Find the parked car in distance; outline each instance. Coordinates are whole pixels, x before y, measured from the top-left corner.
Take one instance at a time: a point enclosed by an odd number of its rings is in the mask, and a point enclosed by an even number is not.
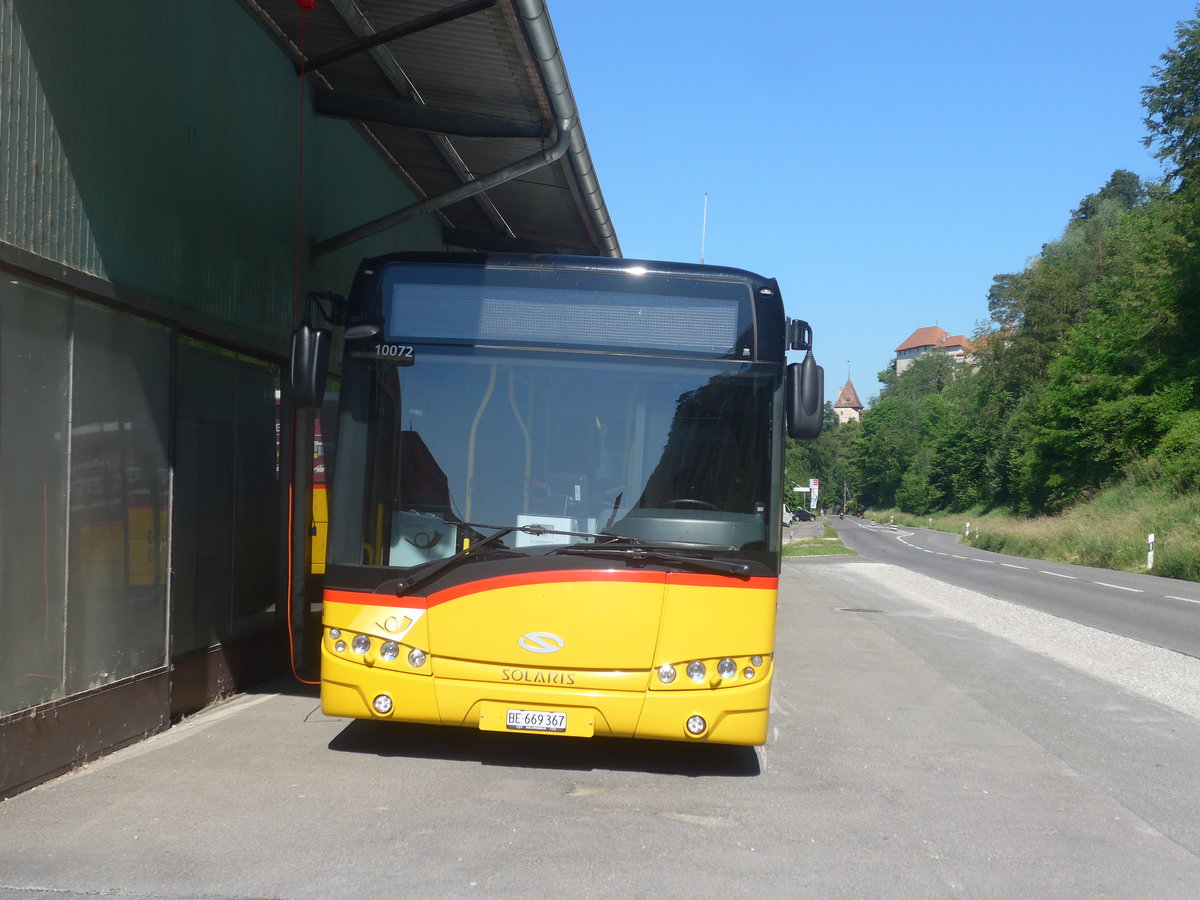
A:
[[[782,515],[782,521],[784,526],[790,525],[799,522],[815,520],[816,516],[808,510],[799,507],[794,509],[784,505]]]

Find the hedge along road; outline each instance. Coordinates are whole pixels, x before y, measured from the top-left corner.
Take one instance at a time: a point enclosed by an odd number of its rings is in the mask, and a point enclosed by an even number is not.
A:
[[[183,721],[168,732],[0,804],[0,898],[108,892],[157,897],[326,897],[340,893],[442,897],[632,896],[637,897],[1086,896],[1191,897],[1200,878],[1199,721],[1185,701],[1167,702],[1173,690],[1200,697],[1200,661],[972,593],[887,564],[838,559],[788,561],[782,578],[771,738],[760,750],[509,735],[355,722],[323,717],[313,695],[291,687],[245,696]],[[1132,667],[1142,680],[1118,677]]]

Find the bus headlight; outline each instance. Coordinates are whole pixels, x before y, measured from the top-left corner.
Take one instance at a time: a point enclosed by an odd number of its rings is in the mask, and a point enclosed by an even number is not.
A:
[[[359,634],[355,636],[351,645],[353,650],[356,654],[363,655],[370,651],[371,643],[369,636]]]
[[[336,652],[341,653],[345,651],[347,646],[345,641],[339,639],[334,645],[334,649]]]
[[[391,662],[397,659],[399,655],[399,645],[393,641],[387,641],[382,644],[380,652],[380,658],[385,661]]]
[[[393,706],[393,702],[387,694],[382,694],[375,697],[372,703],[374,710],[381,715],[386,715],[391,712]]]
[[[717,673],[721,678],[726,679],[733,677],[737,671],[737,665],[733,659],[727,657],[720,660],[717,665]]]
[[[756,655],[751,657],[750,662],[755,667],[761,667],[763,664],[763,657]]]
[[[755,677],[756,673],[755,669],[751,667],[746,667],[743,672],[743,677],[747,680],[751,680]]]
[[[425,663],[427,656],[425,652],[419,649],[415,648],[408,653],[408,661],[411,667],[416,668],[421,668]]]
[[[694,661],[689,663],[686,669],[687,676],[695,682],[700,683],[704,681],[706,676],[706,667],[704,663],[700,661]]]
[[[707,724],[704,718],[698,715],[693,715],[686,721],[686,728],[689,733],[693,735],[700,735],[706,730]]]
[[[657,675],[661,683],[666,684],[671,684],[675,679],[677,674],[673,665],[665,664],[658,669]]]

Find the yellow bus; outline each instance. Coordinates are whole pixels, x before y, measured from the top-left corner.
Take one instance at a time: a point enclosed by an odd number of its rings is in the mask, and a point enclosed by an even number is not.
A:
[[[821,428],[823,377],[812,358],[809,326],[786,318],[777,282],[742,270],[696,265],[573,257],[402,253],[363,261],[348,298],[335,298],[335,322],[346,327],[324,588],[320,687],[323,711],[331,716],[462,726],[490,731],[586,737],[597,735],[754,745],[766,740],[780,564],[783,434],[812,439]],[[291,371],[302,385],[318,383],[327,332],[304,325]],[[787,349],[808,350],[803,363],[786,364]]]

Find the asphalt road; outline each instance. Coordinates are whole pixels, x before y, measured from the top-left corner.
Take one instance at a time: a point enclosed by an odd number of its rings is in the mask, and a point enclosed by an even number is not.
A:
[[[923,529],[897,529],[856,518],[831,520],[846,546],[875,561],[892,563],[939,580],[1033,608],[1069,620],[1200,658],[1200,583],[1015,557],[963,546],[958,535]]]
[[[863,558],[788,561],[781,594],[771,737],[761,749],[484,734],[468,730],[385,726],[325,718],[312,695],[285,685],[210,709],[142,743],[0,804],[0,899],[105,895],[144,898],[521,897],[773,898],[778,897],[1066,897],[1193,898],[1200,873],[1200,660],[1073,623]]]

